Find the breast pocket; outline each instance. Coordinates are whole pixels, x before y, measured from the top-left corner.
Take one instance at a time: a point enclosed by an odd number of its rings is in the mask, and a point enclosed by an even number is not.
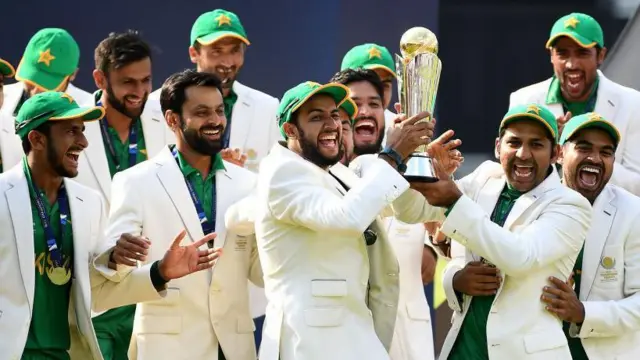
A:
[[[605,246],[602,253],[594,281],[594,285],[595,287],[611,289],[612,288],[619,287],[624,275],[624,249],[622,244]]]
[[[312,307],[305,310],[304,315],[305,322],[308,326],[319,327],[331,327],[340,326],[343,322],[344,312],[344,299],[348,293],[348,289],[346,280],[315,279],[311,281],[311,294],[313,299],[313,303]]]

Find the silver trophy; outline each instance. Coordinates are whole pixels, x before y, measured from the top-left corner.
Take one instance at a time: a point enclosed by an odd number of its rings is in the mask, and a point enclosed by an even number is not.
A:
[[[438,41],[435,35],[428,29],[421,27],[414,27],[405,32],[400,41],[400,49],[402,56],[396,54],[396,63],[399,98],[403,113],[410,117],[424,111],[428,111],[433,114],[442,65],[437,55],[438,49]],[[404,176],[408,181],[423,182],[434,182],[438,181],[431,158],[427,154],[427,145],[420,145],[407,160],[407,169]],[[420,121],[432,121],[430,118]]]

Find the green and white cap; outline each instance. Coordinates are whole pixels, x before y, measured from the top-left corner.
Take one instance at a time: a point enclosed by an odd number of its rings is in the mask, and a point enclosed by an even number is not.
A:
[[[560,140],[560,145],[564,145],[568,141],[581,130],[591,128],[597,128],[603,130],[610,135],[614,142],[614,147],[617,147],[620,141],[621,137],[620,133],[614,125],[602,117],[600,114],[592,112],[573,117],[565,124]]]
[[[191,35],[191,43],[192,47],[197,42],[203,45],[208,45],[227,37],[236,38],[248,45],[250,44],[245,30],[236,14],[232,12],[221,9],[217,9],[200,15],[192,26]]]
[[[395,77],[396,77],[394,60],[391,54],[387,48],[374,43],[367,43],[354,47],[346,53],[342,61],[341,70],[362,68],[375,70],[376,69],[381,69],[385,70]]]
[[[10,78],[14,76],[15,74],[15,70],[13,66],[7,61],[1,58],[0,59],[0,74],[2,74],[4,78]]]
[[[563,37],[569,37],[579,45],[584,48],[590,48],[595,46],[604,47],[604,38],[603,31],[599,23],[591,16],[581,13],[572,13],[562,17],[555,22],[551,30],[549,38],[545,46],[550,49],[558,38]]]
[[[528,104],[526,105],[518,105],[508,110],[500,123],[499,132],[501,132],[505,127],[514,122],[524,120],[533,120],[537,121],[550,132],[555,142],[558,143],[558,127],[555,115],[548,109],[546,107],[535,104]]]

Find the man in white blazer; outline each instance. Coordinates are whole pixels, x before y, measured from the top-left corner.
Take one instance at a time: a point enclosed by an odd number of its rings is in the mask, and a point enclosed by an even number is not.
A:
[[[176,135],[176,145],[167,146],[154,158],[117,174],[114,178],[110,216],[107,237],[111,243],[122,242],[127,239],[118,240],[123,233],[150,238],[151,243],[148,249],[138,248],[125,257],[147,263],[157,260],[171,244],[171,235],[186,227],[188,241],[201,238],[215,231],[217,238],[209,244],[225,252],[211,272],[204,272],[169,283],[168,296],[163,301],[138,304],[134,323],[133,338],[129,352],[129,359],[148,360],[169,358],[189,360],[222,359],[255,360],[254,324],[250,313],[247,280],[262,286],[262,274],[253,230],[241,232],[225,228],[225,214],[229,206],[248,195],[255,186],[255,175],[250,171],[223,161],[219,155],[225,124],[224,107],[220,80],[212,74],[186,70],[170,77],[164,84],[160,99],[167,122]],[[136,262],[122,261],[122,254],[117,254],[116,263],[123,265],[132,265]],[[136,257],[136,253],[142,254],[148,251],[145,257]]]
[[[0,273],[3,285],[0,289],[0,352],[4,358],[19,359],[102,359],[91,322],[90,309],[105,309],[130,303],[158,299],[166,296],[166,282],[200,269],[212,268],[216,255],[212,250],[198,252],[196,244],[183,248],[177,245],[165,255],[161,262],[139,268],[122,278],[108,268],[106,253],[94,261],[94,254],[102,248],[103,228],[106,218],[103,200],[98,193],[69,179],[77,175],[77,155],[88,145],[82,131],[85,122],[97,120],[104,114],[100,107],[80,108],[69,95],[61,92],[47,92],[35,95],[24,103],[16,118],[17,132],[22,140],[26,155],[22,162],[0,176],[0,250]]]
[[[394,147],[373,158],[368,172],[357,174],[337,163],[342,157],[342,126],[338,107],[349,95],[349,89],[344,85],[333,83],[323,85],[313,82],[305,82],[285,92],[278,114],[281,131],[288,142],[276,144],[260,166],[255,213],[255,228],[265,281],[265,288],[269,301],[260,351],[261,360],[318,359],[329,356],[334,359],[388,359],[387,350],[390,344],[395,320],[397,299],[397,263],[377,216],[410,186],[395,168],[420,144],[432,135],[432,126],[426,123],[415,124],[425,113],[404,121],[402,127],[395,128]]]
[[[19,163],[23,155],[19,138],[15,134],[15,117],[23,103],[31,96],[44,91],[65,91],[80,104],[88,103],[90,94],[76,87],[70,82],[77,74],[80,52],[79,47],[72,36],[65,30],[56,28],[43,28],[33,35],[26,47],[16,72],[15,77],[18,82],[4,87],[4,103],[0,110],[0,152],[4,169],[8,169]]]
[[[511,94],[510,107],[521,104],[534,103],[547,106],[559,119],[560,134],[569,113],[574,116],[590,112],[597,112],[616,125],[623,135],[616,152],[616,165],[610,182],[640,196],[640,144],[634,140],[640,136],[640,92],[620,85],[606,78],[598,68],[602,63],[606,54],[602,29],[595,19],[585,14],[573,13],[559,19],[552,28],[547,46],[550,51],[554,74],[550,79],[525,87]]]
[[[0,58],[0,108],[1,110],[4,100],[4,84],[7,79],[12,78],[15,74],[15,70],[13,66],[7,61]],[[3,142],[4,144],[4,137],[8,135],[10,136],[14,136],[14,131],[8,134],[3,131],[0,131],[0,173],[3,173],[2,153],[4,149]],[[0,112],[0,121],[2,118]],[[15,151],[19,151],[19,149],[15,149]]]
[[[560,142],[563,146],[561,158],[564,184],[580,193],[592,203],[594,210],[593,219],[583,247],[574,266],[575,291],[565,281],[553,278],[541,297],[550,311],[564,321],[564,327],[573,360],[637,359],[640,352],[640,265],[640,198],[615,185],[608,184],[613,172],[616,148],[620,142],[620,134],[615,126],[596,113],[589,113],[572,118],[566,123]]]
[[[399,219],[406,222],[425,221],[442,221],[441,232],[453,239],[452,259],[444,271],[443,284],[449,304],[454,311],[453,323],[440,354],[440,359],[534,359],[547,358],[570,359],[570,353],[560,320],[544,310],[540,303],[540,291],[551,275],[564,280],[568,279],[587,232],[591,217],[591,207],[588,201],[578,193],[562,185],[553,165],[558,155],[556,116],[542,106],[532,104],[514,107],[506,114],[501,123],[495,151],[500,163],[485,162],[472,173],[456,183],[441,173],[439,182],[415,185],[429,202],[416,202],[408,209],[396,212]],[[407,202],[398,202],[393,205],[407,205]]]

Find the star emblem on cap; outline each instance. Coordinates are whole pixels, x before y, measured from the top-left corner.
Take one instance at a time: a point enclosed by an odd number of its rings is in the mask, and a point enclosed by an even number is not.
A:
[[[305,85],[310,87],[315,86],[321,85],[319,83],[312,81],[307,81],[305,84]]]
[[[602,120],[602,117],[597,113],[590,113],[588,116],[588,120],[591,121],[598,121]]]
[[[568,18],[570,19],[565,20],[564,24],[565,28],[570,28],[570,27],[574,29],[576,28],[577,24],[579,24],[579,20],[575,17]]]
[[[377,48],[374,46],[368,50],[369,58],[370,59],[376,57],[381,59],[381,51]]]
[[[226,24],[227,25],[231,25],[231,20],[227,15],[223,14],[221,14],[215,19],[218,23],[218,25],[219,27]]]
[[[70,103],[73,103],[74,99],[68,94],[67,93],[63,93],[61,96],[61,98],[67,99]]]
[[[534,114],[539,115],[540,110],[538,106],[534,105],[530,105],[529,107],[528,105],[526,112],[529,113],[536,113]]]
[[[50,49],[46,49],[45,51],[40,51],[39,60],[38,58],[38,63],[43,63],[48,67],[49,67],[52,60],[56,59],[56,57],[52,55]]]

